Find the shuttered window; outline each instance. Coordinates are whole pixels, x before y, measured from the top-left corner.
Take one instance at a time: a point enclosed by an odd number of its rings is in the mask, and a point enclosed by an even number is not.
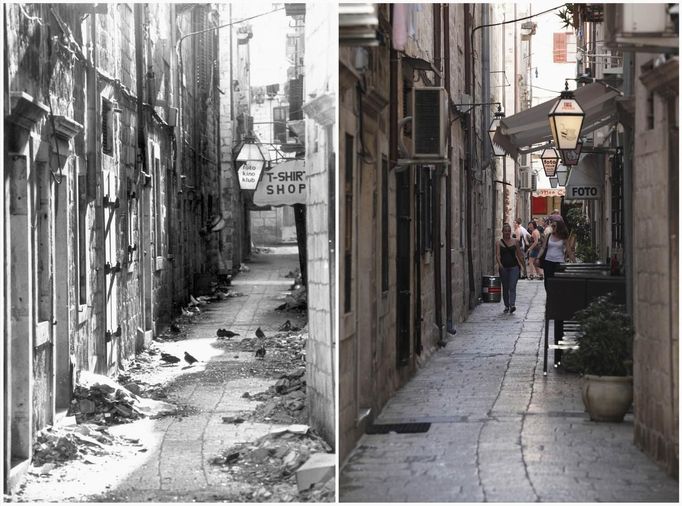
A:
[[[553,34],[553,63],[576,63],[576,38],[574,33],[570,32],[558,32]]]

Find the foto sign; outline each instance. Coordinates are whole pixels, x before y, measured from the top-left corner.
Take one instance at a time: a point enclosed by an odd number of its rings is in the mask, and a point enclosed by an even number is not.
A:
[[[585,185],[567,185],[565,199],[568,200],[582,200],[599,199],[601,196],[601,191],[599,186]]]
[[[253,203],[260,206],[273,205],[277,206],[281,205],[306,204],[306,175],[303,160],[291,160],[276,165],[270,170],[264,173],[263,177],[254,194]]]
[[[263,167],[265,161],[258,161],[248,160],[238,170],[240,188],[243,190],[256,190]]]

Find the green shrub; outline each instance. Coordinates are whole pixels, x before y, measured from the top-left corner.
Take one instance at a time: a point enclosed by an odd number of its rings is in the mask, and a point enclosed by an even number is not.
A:
[[[595,298],[588,307],[576,313],[576,319],[580,325],[580,332],[578,338],[579,349],[575,351],[576,363],[580,371],[586,374],[605,376],[629,376],[632,372],[632,346],[634,334],[634,330],[630,316],[626,312],[624,306],[613,302],[613,294],[609,294]]]

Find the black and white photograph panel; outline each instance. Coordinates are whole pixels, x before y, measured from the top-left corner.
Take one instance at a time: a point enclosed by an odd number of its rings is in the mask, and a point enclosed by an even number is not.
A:
[[[219,3],[3,3],[4,37],[3,95],[4,143],[2,210],[3,268],[1,272],[4,385],[4,500],[10,502],[335,502],[336,494],[335,194],[338,8],[334,3],[223,2]]]
[[[491,3],[447,3],[339,4],[339,501],[350,502],[677,502],[679,449],[678,139],[679,135],[678,70],[679,46],[679,4],[499,2]]]

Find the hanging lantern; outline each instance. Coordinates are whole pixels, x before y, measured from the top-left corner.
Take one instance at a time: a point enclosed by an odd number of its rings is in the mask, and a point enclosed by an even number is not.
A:
[[[548,115],[551,133],[556,147],[561,150],[574,150],[580,138],[585,115],[583,110],[575,99],[572,91],[568,90],[568,84],[566,81],[565,90],[561,94],[560,98],[552,108]]]
[[[561,150],[562,163],[567,166],[572,166],[577,165],[579,160],[583,143],[580,140],[577,144],[575,149],[571,150]]]
[[[567,167],[563,165],[561,165],[557,168],[556,175],[559,187],[560,186],[565,186],[568,178],[569,171]]]
[[[541,159],[544,171],[547,177],[552,177],[555,175],[556,171],[559,161],[559,155],[556,149],[552,148],[548,148],[543,151],[541,155]]]
[[[557,177],[550,177],[549,180],[551,188],[557,188],[558,186],[558,181]]]
[[[236,159],[238,162],[244,162],[242,166],[238,170],[240,190],[255,190],[260,180],[261,174],[266,161],[269,161],[270,157],[266,148],[259,144],[252,142],[246,142],[242,147]]]
[[[498,110],[495,112],[493,121],[491,123],[488,132],[494,155],[495,156],[505,156],[506,154],[504,148],[494,142],[494,137],[497,129],[500,123],[501,119],[505,117],[504,113],[501,109],[501,105],[498,105]]]

